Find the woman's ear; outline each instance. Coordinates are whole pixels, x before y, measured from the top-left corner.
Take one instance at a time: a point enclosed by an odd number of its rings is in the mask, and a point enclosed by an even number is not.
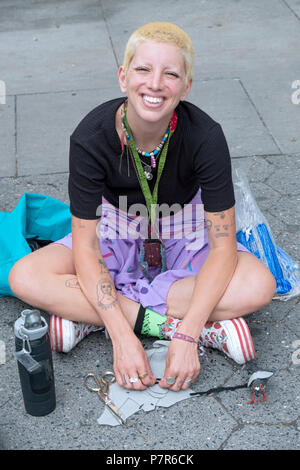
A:
[[[181,101],[184,101],[190,90],[192,85],[192,79],[190,79],[186,86],[186,87],[181,97]]]
[[[120,88],[122,92],[123,93],[127,93],[127,86],[126,73],[123,66],[120,66],[118,72],[118,76]]]

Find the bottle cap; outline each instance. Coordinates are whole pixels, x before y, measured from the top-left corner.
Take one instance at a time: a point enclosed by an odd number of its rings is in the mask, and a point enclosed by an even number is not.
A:
[[[30,341],[38,339],[44,336],[48,330],[48,326],[47,323],[40,313],[39,310],[35,309],[33,310],[27,309],[21,312],[21,316],[17,319],[14,325],[14,332],[15,336],[22,340],[24,339],[24,336],[27,336]]]

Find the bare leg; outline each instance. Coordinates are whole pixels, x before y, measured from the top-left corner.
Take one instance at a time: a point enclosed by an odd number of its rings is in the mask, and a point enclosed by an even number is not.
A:
[[[210,321],[217,321],[236,318],[253,312],[270,303],[276,290],[276,281],[267,267],[252,254],[245,252],[238,252],[238,263],[234,274],[223,296],[209,318]],[[187,311],[194,287],[196,278],[194,275],[177,281],[173,283],[169,291],[167,300],[168,308],[167,314],[176,318],[182,319]]]
[[[103,323],[99,315],[88,301],[82,292],[76,276],[72,258],[72,253],[70,249],[59,244],[55,244],[47,246],[27,255],[16,263],[10,272],[9,279],[10,286],[14,294],[25,302],[32,306],[49,312],[61,317],[74,321],[83,322],[103,327]],[[131,326],[134,327],[137,314],[139,308],[139,304],[130,300],[119,294],[119,301],[123,312]]]
[[[70,320],[88,323],[103,327],[101,318],[83,294],[77,281],[71,250],[59,244],[47,246],[28,255],[17,262],[10,272],[9,280],[11,288],[15,295],[28,304]],[[224,295],[209,318],[211,321],[235,318],[253,312],[270,302],[275,291],[275,280],[267,268],[255,256],[248,253],[238,252],[238,265],[231,281]],[[194,287],[196,277],[192,276],[175,282],[170,288],[167,301],[168,307],[168,314],[176,318],[182,319],[187,311]],[[139,307],[138,303],[118,294],[118,299],[123,312],[131,326],[134,327]]]

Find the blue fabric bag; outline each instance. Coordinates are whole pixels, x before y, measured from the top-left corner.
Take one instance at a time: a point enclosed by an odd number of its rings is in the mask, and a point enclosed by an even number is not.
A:
[[[32,251],[26,240],[30,238],[35,238],[39,240],[44,240],[55,241],[65,236],[71,232],[71,213],[68,205],[49,196],[32,193],[24,193],[15,208],[12,212],[0,212],[0,297],[7,296],[14,296],[8,283],[8,275],[13,265],[21,258]]]

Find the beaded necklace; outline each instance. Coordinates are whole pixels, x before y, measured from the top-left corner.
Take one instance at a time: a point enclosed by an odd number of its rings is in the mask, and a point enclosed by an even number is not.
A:
[[[144,166],[144,172],[147,179],[150,180],[153,178],[152,169],[156,168],[156,161],[164,145],[168,138],[170,131],[170,124],[167,130],[162,139],[159,145],[151,152],[147,152],[142,150],[135,144],[136,151],[143,157],[147,157],[150,158],[150,164],[144,162],[141,158],[141,162]],[[121,122],[123,134],[128,142],[130,139],[130,135],[126,127],[125,120],[125,114],[127,110],[127,102],[124,102],[121,108]],[[122,141],[122,152],[124,148],[124,141]]]
[[[123,112],[122,121],[127,132],[125,133],[128,144],[130,154],[134,168],[144,196],[148,211],[148,239],[144,240],[141,246],[139,260],[141,268],[146,278],[151,282],[153,279],[148,268],[151,267],[160,268],[162,273],[167,270],[165,248],[164,244],[159,235],[159,229],[156,225],[158,192],[158,186],[164,167],[170,139],[175,131],[177,124],[177,113],[174,111],[168,127],[168,136],[166,140],[166,145],[163,146],[162,154],[159,161],[157,177],[154,188],[153,193],[151,193],[143,167],[136,148],[132,133],[127,121],[126,109],[123,105]],[[153,227],[156,233],[156,238],[151,238],[152,232]]]

